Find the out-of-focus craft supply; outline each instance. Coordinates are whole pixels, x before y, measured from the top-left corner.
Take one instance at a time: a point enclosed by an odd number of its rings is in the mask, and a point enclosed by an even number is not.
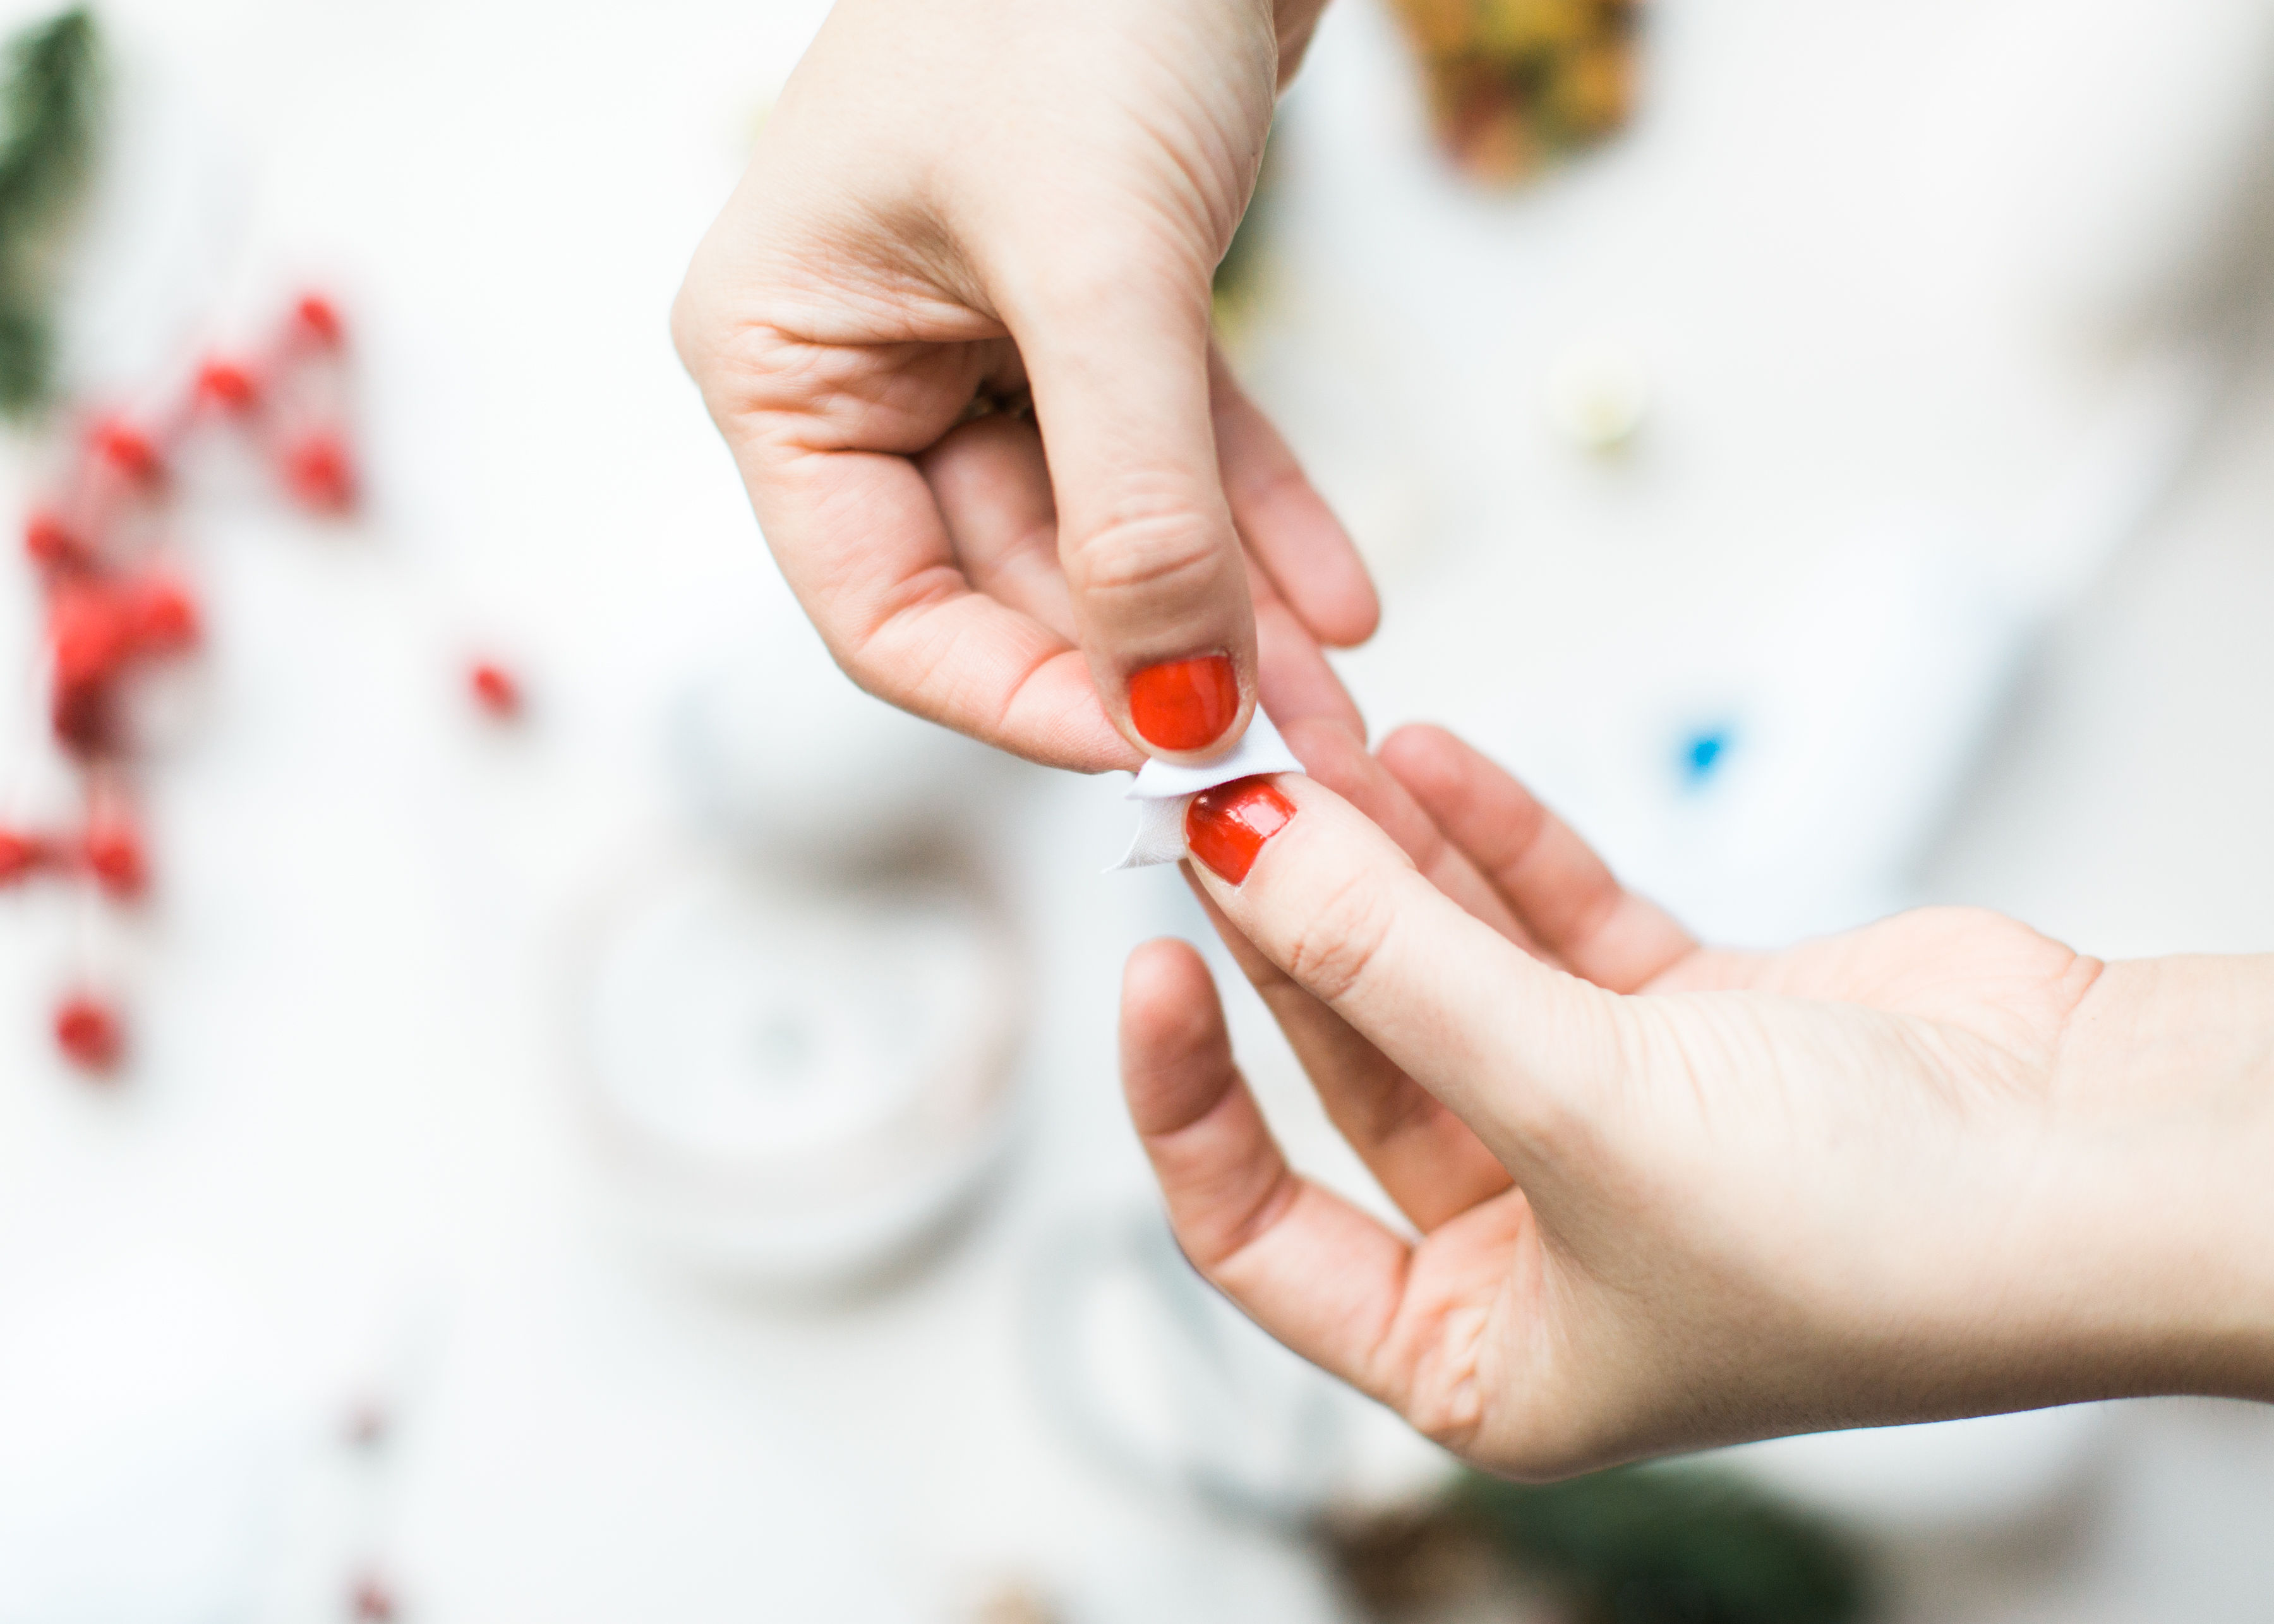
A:
[[[1427,1506],[1357,1517],[1328,1517],[1321,1522],[1324,1544],[1362,1604],[1378,1620],[1500,1615],[1488,1598],[1512,1578],[1546,1590],[1560,1602],[1555,1615],[1613,1620],[1621,1624],[1847,1624],[1865,1615],[1871,1593],[1862,1553],[1838,1529],[1721,1469],[1675,1465],[1620,1468],[1547,1485],[1522,1485],[1466,1471]]]
[[[113,1073],[124,1056],[124,1033],[115,1007],[96,995],[77,990],[66,996],[58,1004],[54,1016],[55,1038],[59,1050],[83,1071],[97,1077]]]
[[[1125,1480],[1156,1491],[1194,1497],[1215,1511],[1288,1529],[1303,1525],[1328,1501],[1342,1438],[1335,1392],[1324,1377],[1244,1320],[1194,1274],[1156,1213],[1115,1211],[1061,1226],[1037,1261],[1028,1306],[1028,1353],[1037,1389],[1054,1421],[1090,1458]]]
[[[958,1624],[1063,1624],[1063,1616],[1035,1585],[1018,1579],[1005,1579],[989,1585],[962,1613]]]
[[[601,908],[578,979],[576,1035],[602,1201],[630,1230],[712,1273],[766,1285],[811,1287],[862,1278],[909,1254],[965,1207],[1008,1144],[1017,1104],[1016,1064],[1030,1019],[1028,968],[1001,888],[983,855],[1011,765],[972,741],[892,708],[846,681],[808,623],[784,618],[757,629],[738,617],[720,651],[698,665],[670,712],[667,735],[692,834],[666,838],[674,849]]]
[[[70,214],[87,177],[99,115],[100,56],[97,32],[87,8],[74,7],[18,34],[7,48],[4,87],[0,87],[0,410],[19,416],[47,404],[54,384],[54,348],[49,312],[58,229]]]
[[[965,821],[993,803],[992,788],[1012,767],[974,741],[902,711],[859,690],[837,670],[818,638],[802,620],[758,635],[742,635],[704,665],[682,690],[670,719],[670,741],[681,789],[697,822],[744,849],[785,861],[817,864],[839,872],[870,868],[963,839]]]
[[[1583,340],[1571,342],[1556,357],[1548,372],[1544,402],[1549,422],[1577,449],[1600,455],[1616,453],[1630,444],[1642,424],[1651,398],[1650,377],[1640,356],[1630,346],[1608,340]]]
[[[1114,1207],[1056,1224],[1030,1274],[1025,1319],[1027,1352],[1036,1390],[1053,1422],[1086,1456],[1118,1478],[1153,1492],[1197,1500],[1211,1512],[1289,1533],[1309,1532],[1326,1516],[1361,1518],[1434,1504],[1453,1475],[1453,1459],[1391,1415],[1281,1346],[1214,1290],[1193,1269],[1156,1209]]]
[[[360,1624],[387,1624],[397,1617],[398,1606],[393,1590],[377,1574],[365,1574],[354,1581],[350,1589],[348,1602],[350,1616]]]
[[[397,1587],[400,1461],[338,1427],[342,1400],[372,1392],[374,1357],[396,1365],[395,1312],[357,1289],[258,1289],[174,1236],[131,1250],[79,1236],[65,1266],[20,1283],[0,1363],[0,1620],[110,1624],[210,1624],[218,1620],[352,1620],[365,1583],[388,1596],[395,1617],[418,1616]],[[385,1377],[389,1415],[415,1431],[420,1410],[410,1367]]]
[[[972,873],[948,867],[879,874],[868,882],[759,857],[701,853],[644,884],[603,923],[576,998],[585,1095],[608,1204],[632,1231],[712,1272],[765,1283],[816,1285],[862,1275],[902,1255],[961,1207],[1006,1144],[1014,1103],[1015,1064],[1028,1019],[1023,960],[1005,920]]]
[[[1618,131],[1629,119],[1635,94],[1637,0],[1395,0],[1395,7],[1420,61],[1434,132],[1448,157],[1470,177],[1487,182],[1511,183]]]
[[[1131,868],[1179,861],[1187,854],[1186,817],[1193,796],[1244,778],[1281,773],[1301,773],[1303,769],[1260,705],[1253,711],[1249,727],[1233,750],[1219,761],[1199,766],[1182,766],[1156,759],[1147,762],[1127,790],[1126,798],[1139,804],[1140,822],[1130,845],[1114,868]]]
[[[508,667],[493,658],[478,658],[469,665],[466,673],[467,690],[475,705],[491,718],[500,722],[517,721],[522,718],[526,703],[522,683]]]
[[[100,901],[129,906],[146,898],[154,878],[134,783],[139,746],[132,702],[139,678],[197,650],[204,635],[198,599],[172,550],[174,526],[189,483],[184,462],[200,438],[222,431],[249,440],[291,499],[316,513],[336,516],[352,508],[356,487],[346,432],[345,326],[331,301],[312,293],[297,299],[264,343],[245,356],[215,357],[126,407],[87,412],[62,449],[46,494],[24,524],[24,555],[39,577],[46,625],[46,692],[49,732],[79,785],[77,828],[0,827],[0,887],[42,878],[86,881]],[[82,962],[53,1019],[59,1052],[88,1076],[114,1074],[128,1050],[124,1016],[114,996],[88,990],[108,980],[103,966]]]
[[[2152,512],[2196,440],[2219,377],[2209,356],[2181,350],[2139,367],[2081,440],[2072,465],[1995,537],[1957,514],[1889,514],[1828,552],[1793,601],[1723,669],[1668,662],[1657,679],[1664,691],[1616,701],[1628,712],[1601,735],[1632,740],[1638,765],[1631,803],[1612,806],[1621,869],[1712,938],[1756,945],[1852,927],[1910,905],[1918,866],[1946,824],[2038,637]]]

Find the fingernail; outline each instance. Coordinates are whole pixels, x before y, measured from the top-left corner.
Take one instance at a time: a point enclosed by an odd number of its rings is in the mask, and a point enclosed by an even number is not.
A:
[[[1234,781],[1195,794],[1189,804],[1185,824],[1189,851],[1224,882],[1236,885],[1243,883],[1266,841],[1284,827],[1297,812],[1294,805],[1265,778],[1256,777]]]
[[[1131,720],[1142,738],[1160,748],[1178,751],[1201,749],[1220,739],[1236,718],[1239,700],[1236,674],[1230,656],[1219,653],[1156,665],[1134,673],[1128,685]]]

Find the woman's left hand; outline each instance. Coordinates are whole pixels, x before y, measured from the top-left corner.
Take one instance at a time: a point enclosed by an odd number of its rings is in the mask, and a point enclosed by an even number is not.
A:
[[[1247,780],[1195,803],[1193,878],[1342,1131],[1413,1227],[1404,1236],[1290,1170],[1233,1064],[1220,1008],[1199,955],[1183,942],[1150,943],[1129,964],[1122,1018],[1125,1089],[1180,1242],[1194,1264],[1269,1332],[1483,1467],[1535,1477],[1778,1432],[1916,1420],[2148,1391],[2274,1395],[2274,1206],[2263,1173],[2274,1135],[2274,961],[2239,958],[2105,966],[1992,913],[1930,908],[1778,953],[1712,951],[1615,881],[1599,859],[1504,772],[1440,729],[1404,729],[1372,757],[1343,729],[1316,723],[1288,730],[1314,778]]]

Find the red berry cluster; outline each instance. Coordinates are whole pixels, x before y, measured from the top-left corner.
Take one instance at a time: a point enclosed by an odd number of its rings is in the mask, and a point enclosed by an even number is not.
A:
[[[319,514],[341,515],[353,508],[358,486],[345,432],[344,327],[332,303],[312,294],[297,300],[263,346],[245,357],[214,357],[145,409],[96,417],[76,444],[49,497],[26,522],[25,552],[39,575],[44,603],[50,728],[79,778],[83,811],[79,828],[55,831],[0,826],[0,888],[44,876],[87,879],[107,900],[130,904],[147,891],[150,871],[125,769],[132,750],[122,705],[135,674],[195,649],[202,633],[196,596],[164,559],[179,455],[199,434],[225,429],[246,440],[295,501]],[[54,1036],[63,1054],[91,1076],[112,1072],[125,1051],[123,1021],[102,996],[83,989],[66,995],[54,1012]]]

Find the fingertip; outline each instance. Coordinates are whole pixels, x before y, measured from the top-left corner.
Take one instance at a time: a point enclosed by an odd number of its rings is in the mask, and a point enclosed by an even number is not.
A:
[[[1125,966],[1120,1027],[1125,1077],[1130,1079],[1176,1071],[1193,1057],[1227,1041],[1222,1011],[1211,976],[1197,949],[1179,937],[1146,942],[1134,950]]]
[[[1255,929],[1266,914],[1304,909],[1314,901],[1312,881],[1325,883],[1328,873],[1380,872],[1382,865],[1413,870],[1412,857],[1360,809],[1329,786],[1307,775],[1289,773],[1242,781],[1195,799],[1186,821],[1195,859],[1193,868],[1229,919],[1263,946]],[[1218,844],[1236,847],[1221,865],[1209,858]],[[1238,826],[1201,831],[1195,824],[1216,823]],[[1202,840],[1203,832],[1224,834],[1222,842]]]
[[[1125,1027],[1135,1023],[1156,1026],[1171,1023],[1191,1002],[1190,994],[1210,984],[1206,965],[1191,944],[1180,937],[1163,937],[1142,943],[1133,950],[1125,966],[1123,983]]]
[[[1376,751],[1377,756],[1397,778],[1411,790],[1421,785],[1442,785],[1458,778],[1469,748],[1447,729],[1431,723],[1408,723],[1398,727],[1382,740]]]
[[[1122,1084],[1133,1125],[1153,1154],[1163,1137],[1175,1135],[1213,1112],[1238,1082],[1228,1031],[1213,980],[1196,949],[1182,939],[1164,938],[1144,944],[1133,952],[1126,966],[1120,1037]]]
[[[1245,392],[1219,350],[1210,347],[1209,367],[1218,455],[1226,499],[1239,530],[1278,591],[1313,636],[1330,647],[1353,647],[1371,637],[1379,622],[1379,598],[1357,545],[1269,418]]]
[[[1369,641],[1379,628],[1381,612],[1380,598],[1354,542],[1344,533],[1342,544],[1351,557],[1352,578],[1338,584],[1336,593],[1322,599],[1315,607],[1313,629],[1323,643],[1337,649],[1355,648]]]
[[[1311,778],[1329,786],[1347,800],[1357,801],[1352,791],[1361,785],[1365,777],[1363,739],[1344,722],[1324,717],[1309,717],[1282,726],[1282,736]]]
[[[1258,604],[1256,620],[1258,657],[1257,698],[1284,733],[1290,725],[1317,718],[1342,726],[1362,741],[1366,728],[1361,712],[1328,660],[1314,635],[1282,601],[1265,601]]]

